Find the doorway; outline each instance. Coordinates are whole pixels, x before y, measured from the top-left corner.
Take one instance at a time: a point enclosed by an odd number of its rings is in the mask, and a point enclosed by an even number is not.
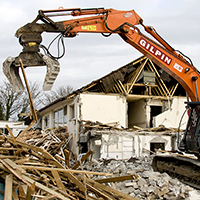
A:
[[[157,116],[158,115],[162,112],[162,106],[150,106],[150,128],[154,127],[153,126],[153,117]]]

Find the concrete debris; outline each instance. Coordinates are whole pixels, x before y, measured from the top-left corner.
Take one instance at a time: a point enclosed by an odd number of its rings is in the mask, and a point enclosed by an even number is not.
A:
[[[47,130],[46,132],[39,130],[31,130],[26,134],[25,134],[19,139],[14,137],[11,131],[9,132],[11,135],[0,134],[0,187],[0,199],[11,199],[15,200],[20,199],[24,199],[28,200],[35,199],[35,200],[44,199],[78,200],[95,199],[135,200],[137,199],[127,194],[133,191],[130,187],[126,187],[127,193],[114,189],[111,184],[108,186],[104,185],[101,181],[95,181],[89,177],[93,175],[106,176],[105,182],[114,181],[111,173],[94,171],[87,171],[82,168],[85,161],[90,156],[92,159],[93,152],[90,150],[79,160],[72,159],[68,145],[70,135],[67,131],[67,129],[58,129],[56,130]],[[129,175],[117,178],[119,180],[132,180],[138,177],[134,175]],[[82,169],[77,170],[78,166]]]
[[[90,170],[95,169],[101,172],[113,173],[115,177],[123,176],[129,174],[135,174],[136,178],[132,180],[128,180],[121,182],[113,182],[115,188],[129,195],[138,199],[154,200],[156,199],[177,200],[181,199],[192,200],[200,199],[200,192],[176,179],[171,178],[168,174],[164,173],[154,172],[151,166],[151,162],[152,158],[150,156],[149,158],[145,157],[140,159],[134,158],[127,160],[116,160],[112,159],[110,160],[106,160],[102,159],[98,161],[98,165],[96,160],[92,164],[91,169],[86,163],[84,166],[85,169]],[[95,175],[92,178],[97,180],[103,177],[95,176]]]
[[[30,130],[19,139],[11,134],[11,137],[4,134],[0,135],[0,173],[1,181],[5,186],[5,190],[0,192],[5,193],[5,199],[29,199],[33,198],[38,199],[78,199],[82,200],[87,199],[108,199],[129,200],[144,199],[148,200],[163,199],[171,200],[185,199],[187,200],[200,199],[200,192],[182,183],[177,179],[171,178],[168,174],[164,173],[154,172],[151,166],[152,156],[140,158],[132,157],[129,159],[120,160],[112,159],[99,159],[97,160],[92,158],[94,152],[90,150],[78,159],[71,152],[68,145],[73,136],[68,133],[67,128],[60,128],[55,130]],[[8,188],[14,188],[11,194]]]

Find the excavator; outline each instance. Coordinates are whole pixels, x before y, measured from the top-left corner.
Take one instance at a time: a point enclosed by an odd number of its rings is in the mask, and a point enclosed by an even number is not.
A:
[[[200,185],[200,108],[199,96],[200,90],[200,72],[194,67],[190,58],[186,56],[178,50],[176,50],[163,39],[152,26],[148,26],[144,25],[143,20],[134,10],[126,11],[121,11],[113,9],[97,8],[82,9],[78,8],[66,9],[61,8],[53,10],[39,10],[37,17],[31,22],[18,29],[15,34],[23,48],[22,52],[16,57],[8,57],[3,64],[3,71],[15,91],[22,91],[24,87],[19,74],[20,61],[22,61],[25,67],[43,66],[47,66],[47,72],[43,86],[44,91],[51,89],[60,69],[58,59],[64,56],[65,50],[63,49],[62,54],[56,57],[51,54],[49,48],[51,44],[47,47],[41,44],[43,32],[57,33],[56,38],[64,48],[63,39],[74,37],[79,33],[100,33],[107,38],[112,34],[117,34],[125,41],[143,54],[180,83],[185,90],[189,99],[186,103],[189,115],[186,129],[183,136],[178,142],[178,152],[195,155],[199,159],[170,155],[156,155],[153,159],[152,166],[155,171],[166,172],[200,188]],[[54,21],[53,18],[58,17],[66,17],[71,18],[63,21]],[[44,54],[40,53],[40,49],[44,50]],[[142,28],[146,34],[141,33]]]

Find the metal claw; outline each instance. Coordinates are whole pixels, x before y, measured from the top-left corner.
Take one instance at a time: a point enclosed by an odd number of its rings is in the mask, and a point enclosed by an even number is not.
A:
[[[13,63],[15,60],[16,59],[12,57],[8,57],[3,63],[3,72],[5,76],[6,76],[12,87],[14,91],[19,92],[23,91],[24,90],[24,86],[21,79],[19,75],[19,67],[15,67],[13,64]]]
[[[45,65],[47,66],[47,70],[45,78],[43,85],[43,90],[48,91],[46,90],[51,90],[51,89],[58,74],[60,70],[60,66],[58,61],[54,59],[47,55],[37,54],[41,56],[39,57],[41,60],[36,59],[34,60],[29,60],[25,59],[26,62],[27,60],[27,67],[30,66],[37,66],[38,62],[40,65],[40,66]],[[10,83],[14,91],[18,92],[22,92],[24,90],[24,86],[22,82],[21,78],[19,74],[19,66],[15,64],[18,63],[15,61],[19,60],[20,56],[15,58],[11,57],[8,57],[3,63],[3,71],[5,75]]]
[[[45,78],[43,85],[43,89],[44,91],[51,90],[52,87],[56,78],[59,73],[60,69],[60,66],[58,61],[53,59],[49,56],[48,55],[44,55],[43,57],[43,61],[45,62],[47,66],[47,70]]]

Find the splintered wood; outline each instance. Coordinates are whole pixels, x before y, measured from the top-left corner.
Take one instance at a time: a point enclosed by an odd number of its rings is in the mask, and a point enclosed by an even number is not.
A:
[[[20,138],[14,137],[11,132],[10,135],[0,135],[0,172],[1,182],[5,187],[4,191],[0,191],[0,193],[4,194],[4,199],[11,200],[29,200],[33,199],[37,200],[44,199],[82,200],[86,199],[90,200],[97,199],[107,199],[111,200],[118,199],[120,200],[125,199],[129,200],[137,199],[105,185],[109,182],[116,181],[121,181],[133,178],[136,178],[134,176],[109,178],[112,174],[81,170],[78,169],[84,165],[84,161],[93,155],[93,153],[90,149],[78,162],[70,151],[68,145],[73,136],[68,133],[67,128],[59,128],[61,129],[44,131],[38,130],[30,130]],[[91,179],[91,175],[104,176],[104,178],[96,181]],[[74,162],[70,162],[73,158]]]

